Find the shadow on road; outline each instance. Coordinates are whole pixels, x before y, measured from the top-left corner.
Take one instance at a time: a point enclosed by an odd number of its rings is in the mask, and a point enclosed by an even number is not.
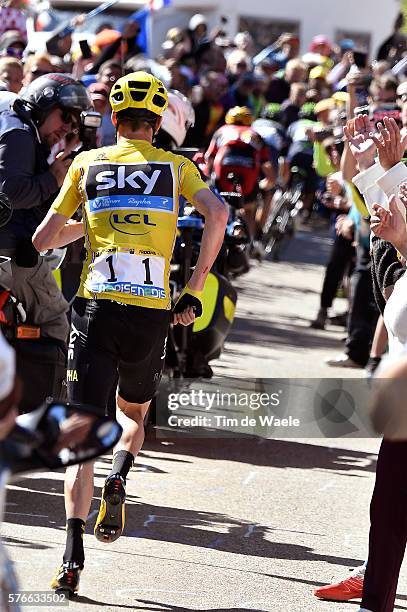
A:
[[[137,599],[136,601],[139,603],[144,604],[149,607],[143,608],[139,608],[140,610],[144,609],[149,612],[219,612],[267,612],[267,610],[263,610],[252,608],[237,608],[233,607],[223,608],[191,608],[182,607],[171,604],[167,604],[153,601],[149,600],[145,600]]]
[[[113,610],[124,609],[135,610],[134,604],[129,605],[125,604],[121,604],[117,603],[117,599],[116,598],[114,604],[106,602],[100,601],[84,596],[80,595],[76,595],[73,599],[73,603],[80,603],[84,604],[93,605],[101,608],[108,607]]]
[[[257,318],[247,318],[236,316],[234,320],[232,330],[227,340],[229,349],[231,344],[236,343],[264,346],[265,342],[269,345],[290,347],[294,353],[298,348],[317,349],[321,348],[326,349],[340,349],[340,343],[337,338],[324,335],[303,325],[294,324],[291,317],[286,324],[279,322],[260,320]],[[272,376],[272,367],[269,375]]]
[[[274,530],[272,526],[253,523],[225,514],[182,508],[182,500],[188,498],[190,483],[180,483],[178,490],[179,507],[141,503],[137,497],[129,495],[126,504],[126,531],[122,537],[140,538],[226,552],[241,555],[274,559],[317,561],[353,567],[360,564],[361,560],[316,554],[311,547],[278,541],[278,530]],[[219,440],[202,440],[189,447],[191,440],[184,441],[184,447],[179,442],[170,447],[172,452],[208,456],[212,458],[254,462],[258,465],[270,465],[308,467],[328,465],[337,469],[343,463],[346,470],[354,466],[352,455],[364,455],[337,449],[325,449],[315,446],[265,440],[261,445],[252,439],[249,446],[248,441],[236,440],[219,445]],[[27,479],[14,483],[14,488],[9,491],[7,500],[13,508],[13,512],[8,512],[5,519],[9,523],[30,525],[63,530],[65,525],[65,515],[62,495],[58,494],[64,485],[60,480],[55,481],[47,476],[43,479]],[[205,497],[222,492],[228,487],[220,483],[220,487],[201,491]],[[87,533],[92,533],[94,518],[87,523]],[[13,545],[24,547],[27,543],[14,540]],[[100,501],[93,500],[92,510],[97,510]],[[163,447],[158,444],[158,448],[163,454]],[[120,550],[120,554],[133,555]],[[100,496],[100,487],[95,489]]]
[[[222,439],[222,432],[218,431],[215,437],[192,438],[191,436],[179,434],[175,437],[167,437],[164,431],[156,430],[156,440],[148,438],[143,448],[145,452],[149,450],[162,453],[160,460],[167,460],[167,456],[171,454],[230,461],[234,461],[256,466],[265,466],[277,468],[320,469],[337,473],[358,470],[370,472],[375,472],[376,466],[376,457],[366,452],[321,446],[294,441],[259,438],[244,434],[226,435]]]

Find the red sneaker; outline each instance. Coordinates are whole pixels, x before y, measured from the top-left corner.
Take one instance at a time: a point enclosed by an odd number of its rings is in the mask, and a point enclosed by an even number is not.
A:
[[[321,599],[337,601],[347,601],[353,599],[362,597],[363,589],[363,577],[352,576],[338,583],[327,585],[319,588],[314,591],[315,596]]]

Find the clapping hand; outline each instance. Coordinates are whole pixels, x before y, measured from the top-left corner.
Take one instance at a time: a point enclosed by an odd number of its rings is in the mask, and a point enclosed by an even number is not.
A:
[[[373,126],[368,116],[366,115],[358,115],[355,119],[349,120],[344,128],[344,134],[353,155],[361,171],[365,170],[374,164],[376,149],[375,143],[373,140]]]
[[[373,204],[372,209],[372,213],[370,223],[370,227],[373,234],[391,243],[397,248],[407,243],[407,231],[405,215],[403,216],[397,205],[396,196],[392,195],[389,201],[389,211],[378,204]],[[407,196],[400,193],[400,198],[406,207],[407,204]]]
[[[401,161],[402,158],[407,145],[407,132],[402,135],[398,126],[394,118],[385,117],[382,123],[378,123],[377,127],[379,132],[378,135],[372,135],[372,138],[378,150],[379,161],[384,170],[388,171],[394,166]]]

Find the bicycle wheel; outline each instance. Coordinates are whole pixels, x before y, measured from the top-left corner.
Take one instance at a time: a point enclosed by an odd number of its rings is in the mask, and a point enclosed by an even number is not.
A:
[[[287,212],[287,201],[286,194],[282,194],[275,204],[265,225],[261,241],[266,254],[270,254],[275,250],[278,243],[281,239],[283,235],[281,228],[281,224]]]

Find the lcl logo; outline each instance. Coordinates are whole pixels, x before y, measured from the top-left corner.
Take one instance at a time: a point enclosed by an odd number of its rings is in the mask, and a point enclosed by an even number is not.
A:
[[[130,235],[144,235],[152,231],[146,228],[150,227],[155,227],[158,225],[150,221],[148,213],[129,213],[125,214],[121,213],[111,213],[109,220],[111,227],[116,231]]]

